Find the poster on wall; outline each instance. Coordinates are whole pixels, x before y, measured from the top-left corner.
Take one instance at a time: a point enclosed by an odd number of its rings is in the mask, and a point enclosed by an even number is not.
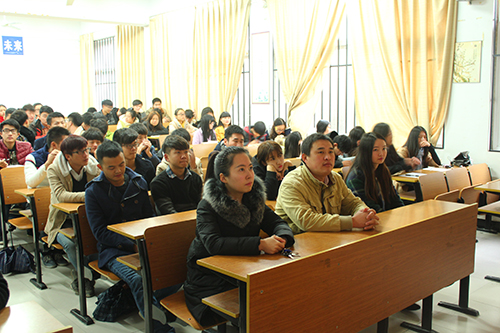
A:
[[[474,41],[470,42],[464,42],[456,43],[453,76],[453,82],[460,83],[475,83],[480,82],[481,58],[482,41]]]
[[[266,104],[270,103],[270,58],[270,41],[269,32],[265,32],[261,33],[256,33],[251,35],[251,49],[256,51],[251,54],[251,82],[252,104]]]
[[[23,43],[23,38],[21,37],[6,36],[2,36],[2,40],[3,52],[4,55],[23,55],[24,46]]]

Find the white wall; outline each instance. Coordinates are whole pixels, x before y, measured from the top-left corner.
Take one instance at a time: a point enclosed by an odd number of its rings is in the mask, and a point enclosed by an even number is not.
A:
[[[492,176],[496,178],[500,177],[500,152],[489,152],[490,128],[490,89],[492,34],[494,0],[485,0],[483,1],[473,1],[471,5],[467,2],[459,2],[457,33],[457,42],[474,41],[483,41],[482,55],[481,82],[477,83],[453,83],[449,113],[445,126],[444,149],[437,151],[443,163],[448,162],[448,157],[453,158],[461,151],[469,150],[474,163],[486,163],[491,167]]]

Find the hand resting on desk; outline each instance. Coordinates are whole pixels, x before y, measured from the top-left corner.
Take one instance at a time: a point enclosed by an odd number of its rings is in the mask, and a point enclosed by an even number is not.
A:
[[[353,228],[363,228],[364,230],[368,230],[372,229],[377,225],[379,224],[379,218],[376,213],[377,212],[373,209],[365,208],[356,213],[352,218],[353,226]]]
[[[259,249],[260,251],[264,251],[267,254],[274,254],[279,252],[284,249],[286,242],[286,240],[276,235],[273,235],[273,236],[265,238],[260,240]]]

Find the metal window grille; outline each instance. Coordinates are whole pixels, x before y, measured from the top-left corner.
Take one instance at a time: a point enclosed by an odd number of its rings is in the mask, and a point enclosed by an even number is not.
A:
[[[103,38],[105,39],[94,40],[94,55],[95,77],[95,105],[100,106],[103,100],[108,99],[116,103],[116,73],[115,48],[114,37]]]

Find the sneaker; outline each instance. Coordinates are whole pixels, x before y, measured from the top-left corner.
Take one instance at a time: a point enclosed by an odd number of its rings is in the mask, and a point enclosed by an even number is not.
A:
[[[52,269],[57,267],[57,264],[51,254],[42,254],[42,261],[43,265],[47,268]]]
[[[95,292],[94,287],[95,281],[91,281],[86,278],[85,279],[85,294],[86,298],[89,298],[95,296]],[[79,279],[75,279],[71,284],[71,287],[73,291],[74,291],[76,295],[79,295],[78,280]]]
[[[75,278],[71,284],[71,289],[76,293],[74,294],[79,295],[78,281],[77,277],[76,280]]]
[[[411,305],[404,309],[404,310],[415,311],[419,310],[421,308],[420,305],[419,305],[415,303]]]
[[[63,256],[61,252],[55,252],[53,256],[56,263],[60,266],[65,266],[69,265],[69,263]]]

